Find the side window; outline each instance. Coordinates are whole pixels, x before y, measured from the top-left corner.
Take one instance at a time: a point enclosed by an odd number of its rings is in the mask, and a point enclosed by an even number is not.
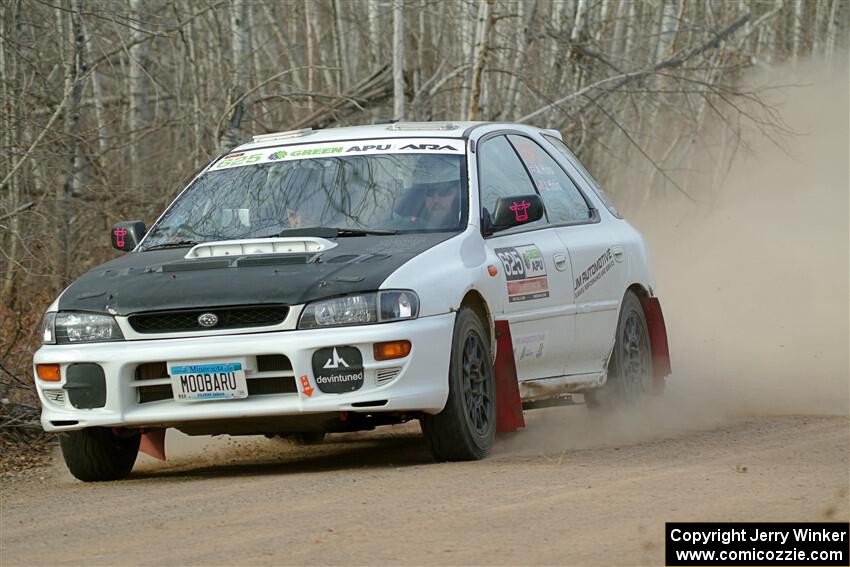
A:
[[[514,135],[507,136],[521,157],[531,175],[545,205],[549,220],[553,224],[583,221],[588,220],[591,216],[590,208],[578,189],[570,178],[552,157],[547,154],[538,144],[526,137]]]
[[[486,208],[489,214],[494,213],[496,201],[501,197],[527,194],[536,194],[534,187],[525,169],[516,153],[503,135],[486,140],[479,148],[479,180],[481,204],[482,208]],[[522,226],[521,228],[542,226],[546,224],[545,218]]]
[[[570,162],[581,174],[609,211],[615,216],[619,218],[623,218],[608,195],[604,192],[600,186],[578,159],[571,152],[564,142],[552,136],[544,135],[544,138]]]

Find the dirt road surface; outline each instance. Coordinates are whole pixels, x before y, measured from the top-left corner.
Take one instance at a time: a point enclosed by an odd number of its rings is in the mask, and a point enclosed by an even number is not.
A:
[[[751,417],[664,432],[649,434],[621,424],[600,434],[599,423],[582,406],[531,413],[527,430],[501,438],[492,457],[476,463],[432,464],[415,424],[366,434],[333,436],[321,447],[296,448],[283,441],[252,438],[178,449],[183,454],[164,464],[142,456],[130,481],[87,485],[72,479],[60,464],[3,482],[0,565],[220,564],[325,564],[329,563],[662,565],[664,521],[848,520],[848,446],[850,431],[847,417]]]

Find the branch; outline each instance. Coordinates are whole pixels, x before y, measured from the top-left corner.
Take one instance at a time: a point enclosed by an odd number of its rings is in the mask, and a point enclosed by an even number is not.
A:
[[[592,90],[601,88],[608,84],[613,84],[607,91],[613,91],[632,81],[638,80],[656,73],[661,70],[679,67],[695,56],[715,47],[749,21],[753,15],[748,12],[736,20],[705,43],[682,52],[669,59],[642,70],[609,77],[591,84],[573,93],[555,101],[517,120],[518,123],[524,123],[551,109],[556,108],[569,101],[584,96]]]
[[[29,155],[40,142],[51,128],[62,112],[69,99],[75,82],[70,80],[67,84],[60,103],[50,118],[40,134],[36,138],[24,154],[12,168],[0,183],[0,189],[4,188],[12,177],[24,162],[28,159]]]
[[[33,207],[35,203],[32,201],[18,207],[12,211],[0,217],[0,221],[1,221],[14,216],[29,209]]]

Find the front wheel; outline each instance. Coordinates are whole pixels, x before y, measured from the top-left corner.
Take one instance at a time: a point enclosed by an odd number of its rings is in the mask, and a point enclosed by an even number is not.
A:
[[[433,456],[438,461],[461,461],[482,459],[490,453],[496,430],[495,382],[485,326],[476,313],[469,308],[461,308],[455,321],[449,371],[449,395],[444,409],[438,415],[425,415],[420,420],[424,435]]]
[[[76,479],[88,482],[118,480],[126,478],[130,473],[137,457],[141,436],[138,431],[117,431],[107,428],[90,428],[82,430],[60,433],[59,440],[64,460],[69,470]]]
[[[649,334],[644,312],[639,298],[629,290],[624,297],[617,326],[615,340],[608,368],[608,380],[603,387],[585,392],[585,398],[589,409],[610,409],[631,404],[652,391],[652,360]]]

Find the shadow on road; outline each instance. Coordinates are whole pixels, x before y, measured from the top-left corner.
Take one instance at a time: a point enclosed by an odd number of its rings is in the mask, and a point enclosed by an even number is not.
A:
[[[375,469],[421,465],[434,462],[421,435],[406,434],[399,436],[332,436],[323,445],[304,447],[294,446],[287,441],[279,439],[253,439],[245,441],[234,439],[222,447],[192,455],[180,455],[163,463],[151,461],[139,463],[127,481],[184,478],[217,478],[235,476],[289,475],[346,469]]]

